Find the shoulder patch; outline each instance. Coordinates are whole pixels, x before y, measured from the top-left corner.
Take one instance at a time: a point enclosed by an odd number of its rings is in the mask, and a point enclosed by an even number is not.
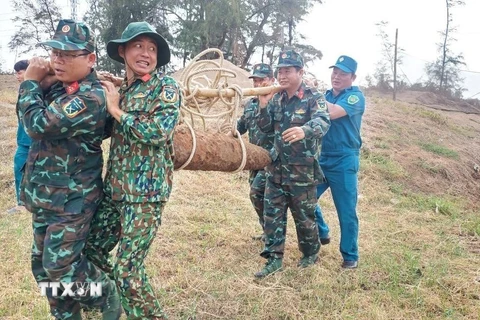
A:
[[[349,96],[347,100],[347,103],[352,105],[356,104],[360,100],[358,96],[354,94],[353,94]]]
[[[178,91],[174,86],[170,85],[165,85],[162,87],[162,91],[160,97],[162,101],[169,103],[173,103],[177,101],[178,99]]]
[[[64,112],[68,118],[73,118],[87,109],[86,105],[80,97],[76,96],[71,99],[67,102],[62,105],[62,108]]]

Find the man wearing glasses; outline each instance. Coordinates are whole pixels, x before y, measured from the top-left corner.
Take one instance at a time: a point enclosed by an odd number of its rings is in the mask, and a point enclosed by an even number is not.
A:
[[[46,283],[59,282],[63,284],[57,294],[48,287],[46,293],[52,314],[57,319],[81,319],[80,305],[102,308],[102,319],[119,319],[121,312],[119,296],[115,285],[104,272],[87,259],[82,253],[92,218],[102,198],[102,179],[101,174],[103,162],[101,145],[107,116],[105,94],[93,68],[96,59],[94,38],[87,25],[70,20],[60,20],[54,38],[41,44],[52,48],[50,62],[38,57],[31,59],[19,91],[18,114],[32,142],[26,166],[21,197],[27,209],[32,213],[34,238],[32,250],[32,269],[35,279],[43,289]],[[98,296],[84,293],[85,284],[102,284],[102,293]],[[69,294],[61,297],[62,289],[69,288]]]

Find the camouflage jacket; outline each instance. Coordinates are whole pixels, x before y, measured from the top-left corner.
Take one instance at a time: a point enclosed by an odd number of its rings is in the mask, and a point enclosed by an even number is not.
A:
[[[29,80],[22,82],[19,89],[18,114],[24,125],[26,131],[32,139],[23,181],[24,188],[21,197],[29,211],[41,208],[57,212],[81,213],[85,210],[95,210],[98,204],[102,199],[102,182],[101,175],[103,163],[101,146],[107,112],[105,94],[94,71],[84,79],[66,86],[59,81],[51,87],[48,92],[43,92],[37,81]]]
[[[238,119],[237,124],[237,129],[241,135],[248,131],[249,138],[249,142],[256,145],[260,146],[269,151],[273,148],[274,132],[266,133],[262,132],[259,128],[257,124],[257,120],[259,115],[259,109],[258,98],[251,98],[246,104],[244,108],[244,112],[240,119]]]
[[[154,202],[167,201],[171,192],[173,175],[174,159],[173,134],[179,118],[179,108],[182,100],[178,85],[174,79],[163,75],[160,71],[156,70],[151,73],[137,79],[129,86],[125,80],[120,89],[121,100],[120,107],[126,114],[122,115],[120,123],[115,120],[111,137],[111,145],[105,181],[105,193],[110,196],[113,200],[137,203],[142,202]]]
[[[277,183],[285,185],[306,186],[317,184],[325,180],[317,158],[321,145],[321,140],[330,127],[330,120],[324,96],[314,88],[307,87],[303,82],[295,94],[289,100],[286,92],[282,91],[274,95],[266,107],[260,110],[258,125],[261,130],[266,133],[275,132],[274,147],[271,151],[272,163],[266,168],[267,176]],[[284,142],[281,134],[288,128],[297,126],[302,128],[305,133],[305,138],[292,144]]]

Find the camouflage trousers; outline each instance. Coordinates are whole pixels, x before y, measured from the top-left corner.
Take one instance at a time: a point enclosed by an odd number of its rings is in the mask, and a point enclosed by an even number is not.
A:
[[[297,233],[298,245],[301,252],[306,256],[317,254],[320,248],[317,225],[315,221],[315,217],[314,212],[316,204],[316,186],[300,186],[282,185],[274,182],[268,177],[266,180],[264,220],[265,218],[264,231],[266,236],[265,243],[265,247],[260,256],[267,258],[283,258],[287,227],[287,209],[290,208],[294,220]]]
[[[47,288],[46,294],[51,310],[52,315],[57,319],[67,319],[80,312],[80,303],[90,307],[99,308],[106,303],[106,298],[110,293],[112,288],[107,274],[97,267],[82,254],[86,241],[93,213],[93,209],[75,214],[66,212],[60,213],[34,207],[32,216],[33,234],[33,242],[31,260],[33,274],[37,282],[54,282],[73,283],[70,291],[76,294],[73,298],[68,295],[62,296],[63,290],[59,289],[57,295],[53,297],[52,288]],[[90,296],[89,290],[82,291],[89,282],[102,283],[102,295],[98,297]]]
[[[117,202],[106,196],[100,206],[94,218],[91,231],[85,251],[88,257],[106,271],[110,273],[115,280],[119,289],[123,308],[129,319],[162,319],[166,317],[150,283],[146,274],[144,262],[161,222],[161,217],[165,202],[147,203],[133,203]],[[109,253],[118,244],[116,256],[113,262],[109,259]]]
[[[250,174],[250,194],[249,194],[251,202],[258,216],[259,222],[263,231],[264,221],[264,198],[266,178],[264,169],[259,171],[251,171]]]

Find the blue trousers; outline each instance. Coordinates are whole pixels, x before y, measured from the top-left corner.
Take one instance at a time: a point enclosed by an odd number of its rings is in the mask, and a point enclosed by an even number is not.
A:
[[[356,154],[343,154],[345,155],[327,156],[321,156],[320,163],[323,172],[326,178],[326,183],[319,184],[317,187],[317,199],[330,187],[332,196],[339,220],[341,236],[340,243],[340,251],[345,261],[358,261],[358,239],[359,227],[356,209],[358,196],[357,189],[358,182],[359,156]],[[329,230],[323,218],[320,206],[317,204],[315,211],[316,220],[319,230],[320,239],[328,237]]]
[[[15,187],[17,203],[18,205],[22,205],[21,201],[20,200],[20,192],[21,184],[23,176],[23,173],[29,150],[29,146],[26,146],[18,145],[16,152],[14,156],[14,169]]]

